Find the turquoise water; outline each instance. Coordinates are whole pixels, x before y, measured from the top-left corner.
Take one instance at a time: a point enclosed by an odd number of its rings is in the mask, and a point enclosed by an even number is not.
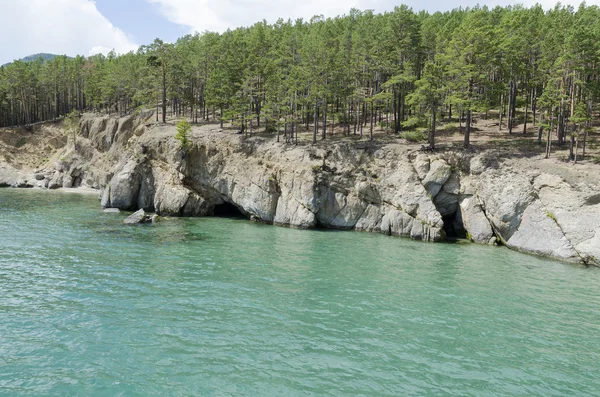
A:
[[[378,235],[352,232],[304,231],[255,224],[239,219],[173,219],[154,226],[123,226],[124,214],[102,214],[96,198],[60,193],[2,189],[0,193],[0,395],[90,395],[323,396],[600,396],[600,270],[545,260],[499,248],[462,244],[430,244]]]

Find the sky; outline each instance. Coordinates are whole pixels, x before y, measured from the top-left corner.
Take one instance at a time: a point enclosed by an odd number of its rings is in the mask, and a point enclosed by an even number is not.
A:
[[[380,12],[391,10],[402,2],[390,0],[95,0],[0,0],[0,65],[32,54],[44,52],[71,56],[80,55],[87,56],[112,50],[122,53],[137,49],[140,45],[149,43],[158,37],[170,43],[189,33],[209,31],[219,31],[249,25],[262,20],[274,22],[280,17],[286,19],[304,18],[309,19],[316,14],[331,17],[347,13],[351,8],[370,9]],[[471,7],[477,4],[492,6],[523,3],[527,7],[540,2],[546,9],[554,6],[555,0],[524,0],[520,1],[502,0],[404,0],[406,4],[415,10],[444,11],[461,6]],[[580,0],[562,0],[562,4],[580,5]],[[600,0],[587,0],[588,5],[600,5]]]

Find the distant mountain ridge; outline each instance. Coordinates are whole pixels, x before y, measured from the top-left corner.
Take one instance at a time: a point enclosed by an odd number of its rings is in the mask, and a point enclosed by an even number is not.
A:
[[[36,53],[38,54],[33,54],[20,59],[19,60],[19,61],[26,62],[30,62],[35,61],[39,58],[41,58],[45,61],[49,61],[55,58],[60,55],[55,54],[45,53]],[[8,63],[1,66],[6,66],[11,64],[13,62]]]

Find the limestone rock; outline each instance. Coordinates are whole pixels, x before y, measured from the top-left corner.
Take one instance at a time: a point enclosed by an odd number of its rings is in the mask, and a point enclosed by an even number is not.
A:
[[[527,207],[523,214],[520,225],[516,231],[506,243],[508,247],[522,251],[569,261],[577,261],[579,257],[573,246],[558,226],[553,215],[546,212],[539,201],[536,201]]]
[[[489,220],[503,241],[508,241],[516,231],[521,221],[522,214],[535,199],[537,195],[530,183],[527,177],[521,174],[514,173],[488,172],[480,176],[477,194]]]
[[[293,226],[299,228],[313,228],[316,224],[316,219],[315,214],[308,210],[307,206],[295,200],[290,200],[285,197],[279,197],[276,213],[273,222],[278,225],[289,226]]]
[[[203,216],[209,214],[214,206],[212,206],[196,193],[182,186],[174,185],[164,185],[159,187],[156,193],[154,201],[154,205],[156,212],[162,216]]]
[[[63,186],[63,174],[57,170],[49,183],[48,188],[51,189],[57,189]]]
[[[477,243],[486,244],[495,243],[495,238],[494,233],[481,207],[477,202],[476,197],[469,196],[462,199],[460,203],[460,216],[462,220],[462,226],[467,233],[471,240]]]
[[[109,198],[110,206],[125,210],[136,209],[140,187],[140,176],[137,170],[137,163],[133,161],[128,161],[112,179],[110,183]]]
[[[106,186],[106,188],[102,191],[101,196],[101,206],[104,208],[110,207],[111,203],[110,202],[110,186]]]
[[[431,161],[429,157],[430,156],[424,155],[426,154],[418,153],[416,157],[414,164],[415,169],[418,175],[421,180],[425,179],[429,172],[431,168]]]
[[[434,160],[431,164],[431,168],[422,182],[424,187],[431,196],[435,197],[452,174],[452,168],[443,160]]]
[[[430,241],[444,239],[444,226],[465,229],[473,241],[484,244],[494,243],[496,239],[512,248],[566,260],[600,264],[600,196],[596,183],[584,186],[589,177],[580,178],[583,174],[573,167],[556,172],[531,159],[505,158],[494,152],[441,151],[436,153],[417,152],[403,145],[362,143],[331,142],[321,147],[292,146],[263,136],[245,137],[220,131],[216,128],[195,126],[192,132],[192,147],[183,157],[173,126],[153,124],[151,111],[140,115],[119,118],[84,114],[81,124],[77,150],[57,153],[62,159],[46,169],[32,171],[10,168],[0,163],[0,186],[33,186],[54,188],[82,185],[102,189],[102,207],[126,210],[142,210],[170,216],[200,216],[213,214],[215,206],[228,202],[249,218],[262,222],[301,228],[320,226],[382,233]]]
[[[141,224],[151,222],[151,216],[146,214],[144,210],[140,209],[131,215],[127,217],[124,221],[125,224],[133,225],[134,224]]]

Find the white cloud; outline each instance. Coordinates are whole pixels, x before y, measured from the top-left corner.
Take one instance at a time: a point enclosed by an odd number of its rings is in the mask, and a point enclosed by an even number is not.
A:
[[[113,49],[121,54],[136,49],[137,45],[130,40],[125,33],[111,24],[97,9],[94,1],[88,0],[0,0],[0,65],[28,55],[41,52],[61,54],[72,56],[79,54],[88,56],[99,52],[107,52]]]
[[[162,13],[172,22],[189,27],[191,32],[216,31],[223,31],[229,28],[235,28],[241,26],[248,26],[264,19],[271,23],[275,22],[280,17],[293,20],[297,18],[309,19],[315,15],[324,15],[328,17],[339,15],[346,13],[352,8],[372,8],[368,5],[373,1],[357,0],[281,0],[277,1],[271,0],[221,0],[217,1],[209,0],[146,0],[150,3],[158,4]]]
[[[284,19],[295,19],[301,17],[307,20],[316,15],[323,15],[329,17],[345,14],[352,8],[364,9],[373,9],[378,12],[391,10],[396,6],[404,3],[416,10],[443,11],[458,7],[472,7],[478,4],[486,4],[491,7],[521,4],[532,6],[539,3],[546,8],[551,8],[556,4],[556,0],[455,0],[450,2],[442,0],[309,0],[162,0],[146,0],[147,2],[158,5],[160,10],[169,21],[189,28],[191,32],[216,31],[222,32],[228,28],[234,28],[242,26],[249,26],[264,19],[271,23],[276,21],[280,16]],[[580,4],[582,0],[564,0],[560,3],[564,5],[570,4],[576,7]],[[588,0],[587,5],[600,4],[600,0]]]

